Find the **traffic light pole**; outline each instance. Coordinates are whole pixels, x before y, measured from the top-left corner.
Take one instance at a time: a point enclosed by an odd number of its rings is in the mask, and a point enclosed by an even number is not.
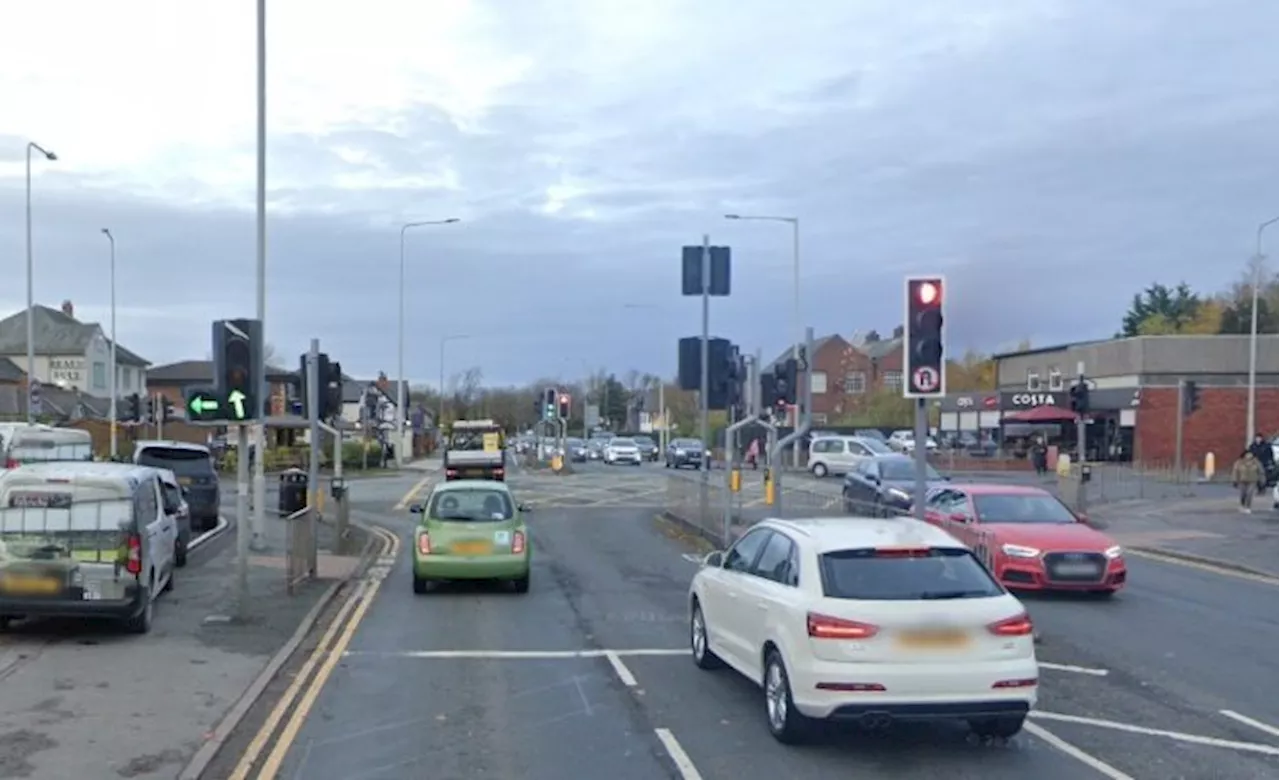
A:
[[[914,398],[914,449],[913,453],[915,472],[912,507],[914,516],[917,520],[924,521],[928,478],[928,423],[927,400],[923,398]]]
[[[1076,430],[1077,438],[1077,447],[1076,456],[1078,476],[1076,503],[1076,511],[1083,514],[1087,509],[1087,435],[1087,420],[1085,412],[1077,412]],[[1077,364],[1077,383],[1082,388],[1087,388],[1084,362],[1080,360]],[[1181,430],[1181,415],[1179,415],[1177,433],[1180,440]],[[1181,446],[1179,441],[1178,450],[1180,455]]]
[[[1187,411],[1185,402],[1187,394],[1186,379],[1178,381],[1177,394],[1177,402],[1175,432],[1175,475],[1181,475],[1183,462],[1183,449],[1184,421]]]
[[[774,441],[770,449],[766,479],[772,479],[775,493],[775,505],[780,507],[782,493],[781,470],[778,466],[787,447],[797,444],[807,435],[811,426],[812,410],[812,371],[814,347],[814,332],[812,327],[807,327],[805,333],[805,371],[803,395],[797,391],[797,401],[803,404],[803,415],[797,414],[797,424],[793,431],[780,439]],[[794,463],[799,464],[797,454]]]
[[[239,424],[235,426],[236,434],[237,460],[236,529],[236,608],[238,618],[243,621],[250,617],[251,612],[248,574],[251,530],[247,522],[249,505],[249,497],[247,489],[249,481],[249,467],[247,455],[249,440],[247,426]]]
[[[711,271],[709,235],[704,233],[701,260],[702,265],[701,280],[701,301],[702,309],[700,359],[699,425],[700,437],[703,443],[704,461],[700,470],[704,487],[701,492],[704,505],[707,499],[707,486],[709,478],[711,443],[709,437],[709,357],[710,281]],[[707,507],[703,506],[703,517]]]

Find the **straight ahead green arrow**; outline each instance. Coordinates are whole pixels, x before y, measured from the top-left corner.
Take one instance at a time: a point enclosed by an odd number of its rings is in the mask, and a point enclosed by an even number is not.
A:
[[[206,412],[216,411],[220,405],[216,399],[209,398],[202,396],[195,396],[190,400],[189,405],[190,410],[196,415],[200,415]]]
[[[244,393],[238,390],[233,390],[228,396],[228,402],[233,407],[235,419],[246,419],[244,403],[247,397]]]

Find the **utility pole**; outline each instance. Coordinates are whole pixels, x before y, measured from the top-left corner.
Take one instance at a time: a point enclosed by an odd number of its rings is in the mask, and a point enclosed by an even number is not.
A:
[[[257,100],[256,135],[257,148],[256,175],[256,316],[265,332],[266,292],[266,158],[267,152],[266,111],[266,58],[267,54],[266,35],[266,0],[256,0],[257,28],[257,67],[256,78]],[[263,549],[265,530],[265,418],[254,427],[254,447],[256,451],[253,474],[252,548]],[[266,377],[265,348],[261,352],[256,370],[264,385],[258,389],[258,398],[270,402],[270,384]],[[245,447],[239,451],[240,458],[246,456],[251,448]],[[237,516],[237,522],[244,522],[246,514]],[[265,417],[260,408],[255,415]]]
[[[1086,411],[1082,410],[1077,413],[1076,429],[1077,437],[1077,455],[1078,475],[1076,508],[1078,512],[1083,513],[1087,510],[1088,489],[1087,484],[1091,476],[1087,455],[1087,422]],[[1077,361],[1077,382],[1082,391],[1087,393],[1087,385],[1084,361]],[[1179,417],[1178,430],[1180,436],[1181,430],[1181,419]]]

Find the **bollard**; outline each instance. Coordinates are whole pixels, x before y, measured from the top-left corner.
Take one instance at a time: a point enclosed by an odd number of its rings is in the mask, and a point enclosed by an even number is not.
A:
[[[334,553],[339,555],[344,554],[349,530],[349,522],[350,510],[345,481],[339,477],[334,477],[331,481],[331,494],[337,508],[336,515]]]
[[[1204,481],[1212,481],[1216,471],[1216,460],[1213,452],[1207,452],[1204,457]]]
[[[773,467],[771,466],[765,470],[764,477],[764,494],[765,504],[771,506],[775,504],[776,499],[774,485]]]
[[[731,492],[736,493],[740,492],[741,488],[741,470],[737,468],[733,468],[730,472],[729,487]]]

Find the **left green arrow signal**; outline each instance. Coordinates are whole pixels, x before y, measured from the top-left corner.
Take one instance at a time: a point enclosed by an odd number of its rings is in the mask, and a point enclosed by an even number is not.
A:
[[[189,401],[189,408],[193,415],[201,416],[210,412],[214,412],[218,410],[220,405],[216,399],[200,395],[195,395]]]

